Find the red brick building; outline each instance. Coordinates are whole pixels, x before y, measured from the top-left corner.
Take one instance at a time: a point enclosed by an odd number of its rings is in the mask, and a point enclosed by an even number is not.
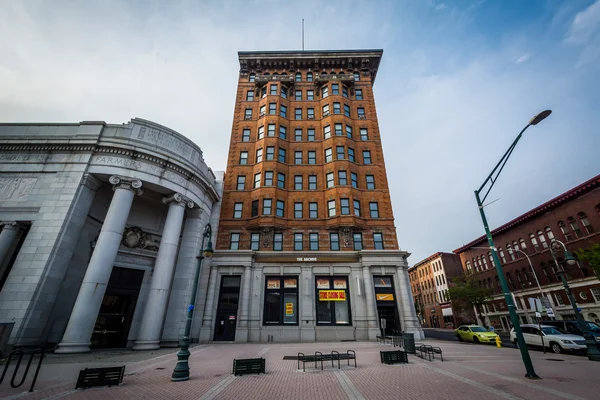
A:
[[[509,287],[514,296],[518,315],[523,323],[531,323],[536,321],[534,311],[529,308],[529,298],[547,297],[557,319],[574,319],[575,315],[564,290],[549,248],[549,243],[554,239],[562,241],[571,252],[589,247],[594,243],[600,243],[600,175],[589,180],[501,226],[492,232],[497,249]],[[494,326],[497,330],[508,330],[510,319],[490,252],[486,249],[488,240],[483,236],[454,251],[460,258],[464,270],[474,272],[481,285],[491,289],[495,296],[485,305],[479,322]],[[591,269],[584,263],[580,261],[574,267],[565,266],[566,275],[584,320],[600,322],[600,282]],[[556,251],[558,263],[562,265],[563,251]],[[527,253],[533,267],[533,271],[527,259],[522,253]],[[541,318],[548,318],[547,314]]]

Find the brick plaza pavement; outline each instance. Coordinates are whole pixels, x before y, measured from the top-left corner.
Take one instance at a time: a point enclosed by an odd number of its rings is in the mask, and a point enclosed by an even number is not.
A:
[[[391,346],[368,342],[277,344],[211,344],[193,347],[190,359],[191,379],[185,382],[171,382],[170,377],[176,361],[176,349],[165,349],[152,353],[123,353],[116,358],[108,354],[105,360],[90,361],[83,356],[50,357],[44,367],[55,373],[46,375],[38,384],[34,393],[24,393],[25,388],[7,390],[8,382],[4,382],[0,388],[0,398],[13,399],[175,399],[180,400],[195,399],[378,399],[542,399],[598,399],[600,395],[600,363],[589,361],[584,356],[544,354],[540,351],[531,352],[536,371],[543,379],[535,382],[524,378],[524,370],[519,351],[513,348],[497,348],[493,346],[429,340],[424,342],[443,348],[445,362],[423,360],[413,355],[409,355],[409,364],[388,366],[380,363],[379,350],[393,350]],[[127,366],[123,383],[120,387],[73,390],[78,370],[87,367],[123,364],[123,360]],[[284,356],[296,356],[299,351],[308,354],[317,351],[328,352],[332,350],[343,351],[348,349],[356,350],[358,367],[343,365],[339,370],[326,365],[322,371],[307,363],[305,372],[298,370],[296,360],[283,360]],[[233,377],[231,373],[233,358],[265,357],[267,374]]]

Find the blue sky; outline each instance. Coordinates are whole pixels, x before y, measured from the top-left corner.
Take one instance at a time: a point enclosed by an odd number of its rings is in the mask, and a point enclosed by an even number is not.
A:
[[[138,116],[167,126],[191,138],[203,149],[206,162],[215,170],[225,170],[235,97],[239,50],[293,50],[301,47],[301,18],[305,19],[307,49],[384,48],[384,54],[374,89],[400,247],[412,253],[411,265],[437,251],[451,251],[484,233],[473,194],[521,129],[534,114],[550,107],[554,112],[547,120],[527,131],[489,198],[500,200],[486,208],[490,225],[495,227],[600,173],[600,1],[302,1],[114,1],[6,1],[0,3],[0,121],[43,122],[94,120],[121,123]]]

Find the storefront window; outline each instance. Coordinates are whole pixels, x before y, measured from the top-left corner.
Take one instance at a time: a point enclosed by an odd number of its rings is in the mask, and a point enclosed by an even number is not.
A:
[[[285,277],[266,277],[265,299],[264,312],[264,318],[263,325],[298,325],[298,281],[297,277],[283,276]]]
[[[316,301],[317,325],[351,325],[351,320],[349,302],[349,298],[348,281],[347,277],[316,277],[316,289],[317,297]]]

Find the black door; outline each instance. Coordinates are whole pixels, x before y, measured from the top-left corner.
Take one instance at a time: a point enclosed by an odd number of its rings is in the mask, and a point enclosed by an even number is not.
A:
[[[239,298],[240,280],[240,276],[223,276],[220,289],[215,330],[213,340],[216,341],[234,341],[237,322],[237,315]]]
[[[382,304],[378,303],[377,306],[380,327],[381,325],[381,320],[385,319],[386,323],[386,327],[384,331],[384,335],[392,335],[401,333],[400,325],[398,317],[397,309],[394,304]]]
[[[96,322],[91,340],[93,348],[115,348],[126,347],[128,335],[139,292],[143,278],[144,271],[125,268],[114,267],[108,284]]]

